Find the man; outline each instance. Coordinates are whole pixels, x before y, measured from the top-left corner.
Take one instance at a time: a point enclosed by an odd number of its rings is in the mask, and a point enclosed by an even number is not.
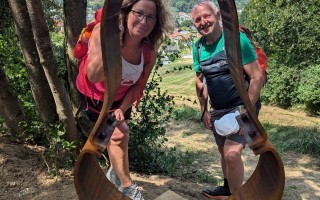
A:
[[[229,196],[236,191],[242,186],[244,178],[244,166],[241,157],[242,149],[245,147],[246,141],[243,135],[237,133],[227,136],[223,136],[218,134],[214,125],[214,121],[219,119],[225,115],[233,112],[240,111],[240,105],[243,109],[243,104],[235,88],[228,66],[224,43],[225,39],[221,25],[221,18],[220,13],[214,3],[209,0],[204,0],[195,5],[191,13],[193,24],[202,36],[193,46],[193,51],[194,69],[196,72],[196,88],[203,115],[203,121],[206,128],[213,130],[214,135],[221,157],[221,162],[224,179],[224,185],[205,190],[201,193],[210,198],[216,198],[220,196]],[[242,59],[244,71],[248,79],[248,94],[251,102],[254,106],[259,98],[261,89],[263,84],[263,75],[258,63],[254,49],[248,38],[243,33],[239,33],[242,52]],[[206,108],[206,95],[209,94],[211,107],[210,114]],[[204,77],[207,83],[204,87]]]

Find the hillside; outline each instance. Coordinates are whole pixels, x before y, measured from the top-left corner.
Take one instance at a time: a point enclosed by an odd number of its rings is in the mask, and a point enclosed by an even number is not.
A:
[[[49,200],[78,200],[73,183],[73,175],[72,170],[65,170],[60,172],[60,176],[55,178],[48,174],[46,163],[43,156],[44,148],[40,146],[35,146],[27,145],[4,136],[0,136],[0,191],[1,195],[0,199],[11,200],[23,199],[26,200],[40,200],[44,199]],[[183,166],[181,166],[181,174],[174,177],[169,177],[158,174],[151,175],[132,173],[132,177],[142,189],[144,195],[147,200],[151,200],[168,190],[172,190],[188,200],[198,200],[205,199],[200,193],[202,189],[213,186],[212,177],[221,181],[221,171],[219,165],[219,158],[216,147],[212,143],[213,139],[212,134],[208,131],[204,129],[202,125],[197,122],[188,120],[184,121],[173,121],[168,128],[167,136],[169,140],[168,145],[175,146],[182,151],[191,150],[197,153],[197,160],[191,164],[192,174],[183,174]],[[292,152],[280,153],[284,163],[286,175],[286,182],[283,200],[309,200],[320,199],[320,166],[319,159],[310,156]],[[261,120],[263,123],[267,122],[274,125],[297,128],[305,126],[319,126],[320,122],[320,118],[311,118],[300,112],[289,111],[280,109],[276,107],[264,106],[261,112]],[[245,171],[247,179],[255,168],[258,157],[253,155],[251,149],[247,148],[244,151]]]

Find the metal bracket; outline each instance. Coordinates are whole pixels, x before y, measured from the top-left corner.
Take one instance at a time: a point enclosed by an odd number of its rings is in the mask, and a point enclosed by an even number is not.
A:
[[[247,110],[246,110],[236,117],[236,118],[241,128],[240,130],[240,134],[243,134],[245,137],[249,147],[252,149],[254,149],[264,144],[266,139],[264,138],[256,125],[253,121],[252,118]]]
[[[118,121],[115,117],[114,113],[113,112],[110,114],[108,113],[104,119],[96,132],[92,138],[92,144],[93,142],[97,146],[100,151],[104,151],[115,129],[117,125]]]

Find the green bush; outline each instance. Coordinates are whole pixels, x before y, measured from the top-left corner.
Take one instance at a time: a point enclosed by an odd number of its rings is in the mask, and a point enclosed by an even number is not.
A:
[[[129,153],[130,165],[131,168],[137,171],[142,171],[145,173],[156,173],[168,171],[165,160],[176,160],[171,157],[177,158],[173,151],[167,151],[164,145],[167,141],[167,138],[165,137],[166,127],[169,121],[172,117],[173,103],[173,97],[160,90],[158,82],[162,81],[161,77],[157,72],[159,65],[157,65],[151,75],[151,79],[147,85],[144,96],[139,105],[139,107],[136,111],[132,113],[132,119],[129,123],[130,131]],[[160,56],[158,59],[158,64],[159,62]]]
[[[305,105],[306,109],[307,112],[312,115],[320,115],[320,65],[316,65],[306,68],[303,72],[302,70],[300,82],[298,90],[299,94],[298,97],[303,104]]]
[[[264,1],[258,0],[251,0],[248,5],[242,13],[243,21],[246,26],[250,28],[259,39],[260,44],[266,52],[268,56],[272,56],[279,63],[284,63],[290,67],[301,68],[311,65],[318,64],[320,60],[319,48],[320,44],[319,36],[320,32],[320,27],[319,25],[320,17],[319,13],[320,9],[320,0],[310,0],[306,1],[298,0],[282,0],[274,1],[268,0]]]
[[[162,91],[160,87],[160,82],[162,82],[162,77],[158,71],[161,66],[161,58],[169,55],[163,50],[173,41],[167,40],[165,44],[161,46],[156,64],[150,77],[144,93],[144,96],[139,105],[139,107],[136,111],[132,113],[132,119],[129,123],[130,131],[129,152],[130,168],[138,172],[149,173],[165,173],[171,175],[175,174],[178,165],[182,163],[187,168],[193,157],[189,154],[180,152],[175,148],[168,148],[166,145],[167,139],[165,135],[168,124],[173,117],[174,97],[168,94],[167,91]],[[169,58],[172,62],[179,58],[174,56]]]
[[[10,88],[13,93],[17,96],[22,106],[24,111],[28,117],[34,119],[38,120],[38,114],[35,108],[34,102],[31,91],[27,73],[25,65],[23,61],[23,57],[18,38],[13,25],[6,28],[6,34],[0,34],[0,65],[5,71],[7,77],[10,83]]]
[[[62,79],[66,79],[67,75],[67,70],[65,64],[65,49],[64,38],[64,34],[60,32],[56,33],[57,32],[51,32],[50,35],[51,40],[52,44],[53,54],[54,52],[54,57],[58,66],[59,70],[59,75]],[[66,80],[65,80],[66,82],[68,81]]]
[[[266,103],[275,105],[284,108],[288,108],[298,102],[297,96],[299,80],[300,76],[299,75],[300,71],[298,69],[285,66],[286,65],[278,65],[271,61],[269,62],[268,77],[268,81],[267,86],[263,88],[262,95],[262,100]]]
[[[62,169],[69,168],[73,167],[75,161],[75,157],[74,153],[77,147],[75,142],[74,141],[70,142],[64,139],[64,134],[65,136],[66,132],[61,124],[55,124],[57,125],[52,125],[47,127],[48,134],[47,132],[46,137],[47,135],[46,142],[46,148],[44,152],[44,156],[47,166],[48,170],[51,174],[53,176],[58,176],[59,174],[59,170]]]

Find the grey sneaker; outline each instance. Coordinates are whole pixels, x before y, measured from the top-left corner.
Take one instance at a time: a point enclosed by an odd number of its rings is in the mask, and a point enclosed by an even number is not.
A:
[[[113,169],[113,168],[110,167],[106,174],[107,179],[112,183],[118,188],[121,186],[121,182],[120,180]]]
[[[125,188],[124,187],[120,187],[119,190],[121,192],[133,200],[144,200],[144,198],[143,198],[141,193],[136,183],[134,183],[130,186]]]

